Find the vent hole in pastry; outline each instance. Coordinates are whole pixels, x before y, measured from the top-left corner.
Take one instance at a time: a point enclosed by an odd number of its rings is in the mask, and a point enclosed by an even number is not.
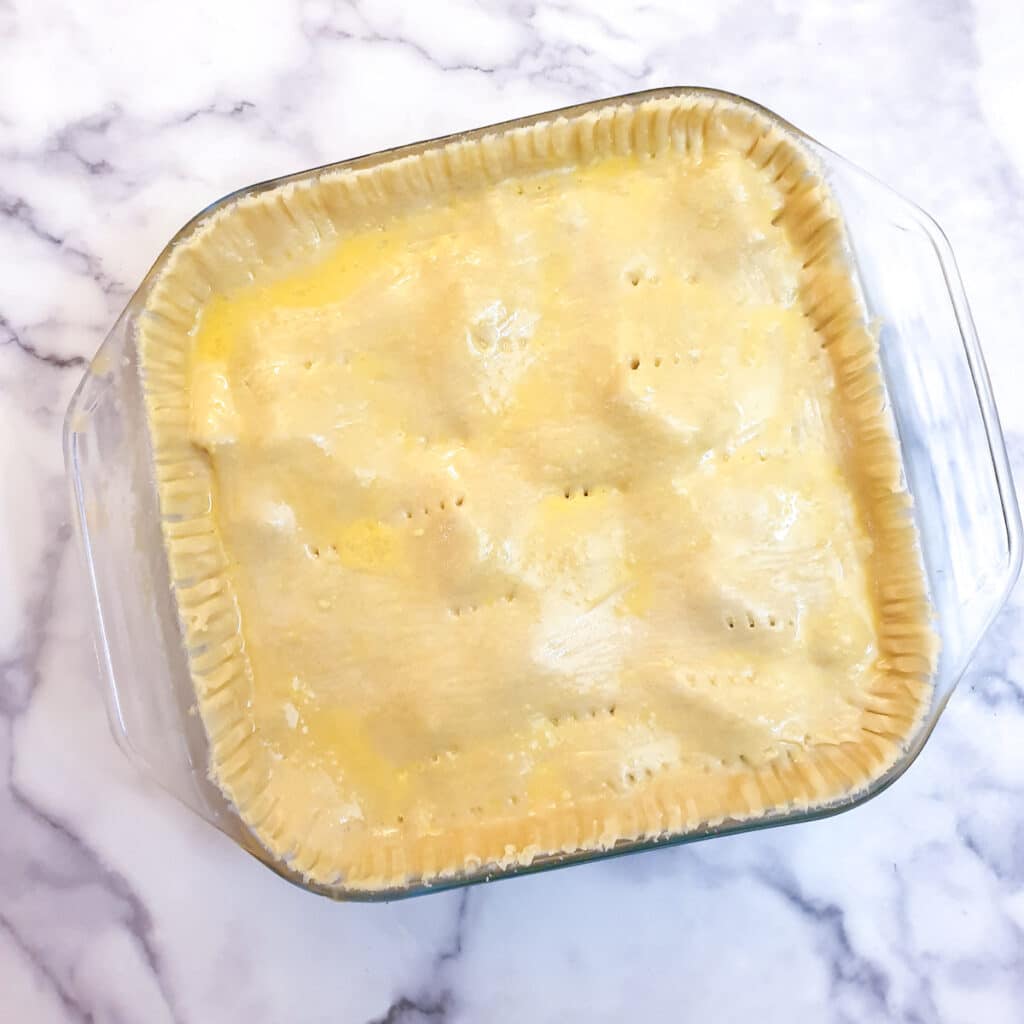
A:
[[[310,371],[313,367],[313,361],[309,359],[305,360],[303,365],[305,370]]]
[[[609,716],[614,717],[616,713],[616,706],[613,704],[608,707],[608,712]]]
[[[730,630],[735,628],[735,618],[732,616],[728,616],[725,621],[727,626]]]
[[[584,488],[582,492],[584,498],[585,497],[589,497],[590,493],[589,488]]]
[[[307,548],[308,552],[312,558],[317,559],[320,557],[320,551],[318,546],[312,545],[308,545]]]
[[[640,281],[640,273],[634,270],[629,272],[628,276],[630,283],[633,287],[637,287]]]
[[[632,772],[628,772],[626,775],[626,780],[630,785],[634,785],[637,783],[637,779],[636,775]]]
[[[640,362],[639,358],[635,357],[631,361],[630,366],[632,370],[636,370],[640,367]]]
[[[445,511],[446,509],[446,504],[444,500],[442,499],[439,503],[439,507],[441,511]]]
[[[564,490],[564,498],[568,500],[571,496],[571,489],[567,487]]]
[[[511,806],[517,806],[519,802],[519,797],[514,794],[509,797],[507,802]]]
[[[777,618],[773,614],[768,619],[769,627],[773,629],[777,628],[778,622]]]
[[[396,819],[397,824],[399,825],[403,825],[405,821],[405,819],[403,815],[398,815]]]
[[[464,496],[461,495],[455,498],[455,505],[460,508],[464,503]]]
[[[656,356],[653,361],[653,365],[657,368],[661,367],[662,361],[661,356]]]
[[[404,513],[406,519],[410,519],[410,521],[413,517],[413,513],[412,511],[407,509]]]
[[[753,629],[756,627],[756,622],[753,615],[748,611],[746,615],[747,620],[748,628]]]

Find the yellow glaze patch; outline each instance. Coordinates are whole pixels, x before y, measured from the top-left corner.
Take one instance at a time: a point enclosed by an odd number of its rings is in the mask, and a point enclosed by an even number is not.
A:
[[[394,567],[398,558],[398,542],[394,528],[373,520],[364,519],[355,521],[343,527],[339,533],[335,547],[342,564],[350,568],[368,571],[385,571]]]

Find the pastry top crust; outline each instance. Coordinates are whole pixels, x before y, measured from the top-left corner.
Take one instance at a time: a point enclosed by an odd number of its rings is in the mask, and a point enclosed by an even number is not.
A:
[[[168,257],[137,327],[168,554],[201,714],[210,739],[210,772],[267,850],[318,883],[370,890],[699,827],[856,792],[892,764],[926,704],[935,651],[926,588],[873,337],[843,247],[841,223],[814,165],[800,144],[760,113],[739,103],[683,96],[609,107],[447,144],[362,169],[330,170],[228,203],[200,224]]]

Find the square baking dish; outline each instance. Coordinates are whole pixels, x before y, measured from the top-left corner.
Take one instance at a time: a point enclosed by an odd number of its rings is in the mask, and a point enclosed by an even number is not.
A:
[[[817,817],[847,809],[877,793],[902,773],[920,751],[983,633],[1010,590],[1020,568],[1020,521],[1000,430],[973,325],[948,244],[928,215],[757,104],[708,89],[653,90],[558,111],[331,165],[247,188],[223,198],[184,227],[165,249],[98,352],[72,400],[65,425],[65,454],[76,510],[76,526],[96,599],[97,649],[107,683],[108,706],[114,734],[130,757],[168,790],[280,874],[305,887],[336,898],[387,899],[693,839]],[[851,256],[869,315],[876,321],[889,407],[898,437],[941,645],[928,706],[917,729],[892,767],[865,789],[809,810],[795,809],[640,841],[621,841],[609,849],[540,856],[528,866],[487,866],[435,881],[369,891],[311,882],[265,850],[208,777],[209,757],[205,728],[194,707],[196,701],[164,544],[137,349],[137,323],[155,279],[176,246],[203,219],[240,198],[338,170],[363,169],[442,145],[622,104],[636,105],[668,97],[716,98],[743,104],[792,136],[813,161],[841,211]]]

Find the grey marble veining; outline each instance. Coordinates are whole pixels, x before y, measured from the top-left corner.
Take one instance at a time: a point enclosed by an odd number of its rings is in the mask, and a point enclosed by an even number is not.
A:
[[[755,97],[924,205],[947,230],[961,263],[1019,479],[1024,480],[1024,405],[1021,401],[1024,246],[1024,82],[1019,69],[1024,9],[1017,0],[727,3],[467,2],[101,3],[16,0],[0,6],[0,545],[0,1019],[7,1021],[281,1022],[564,1021],[584,1020],[1011,1022],[1024,1020],[1024,604],[1019,590],[990,631],[926,749],[902,781],[868,805],[828,821],[741,836],[386,906],[332,905],[286,885],[135,773],[108,733],[90,637],[88,597],[70,533],[59,438],[62,414],[84,366],[167,238],[208,201],[249,182],[366,151],[603,95],[666,84],[709,84]]]

